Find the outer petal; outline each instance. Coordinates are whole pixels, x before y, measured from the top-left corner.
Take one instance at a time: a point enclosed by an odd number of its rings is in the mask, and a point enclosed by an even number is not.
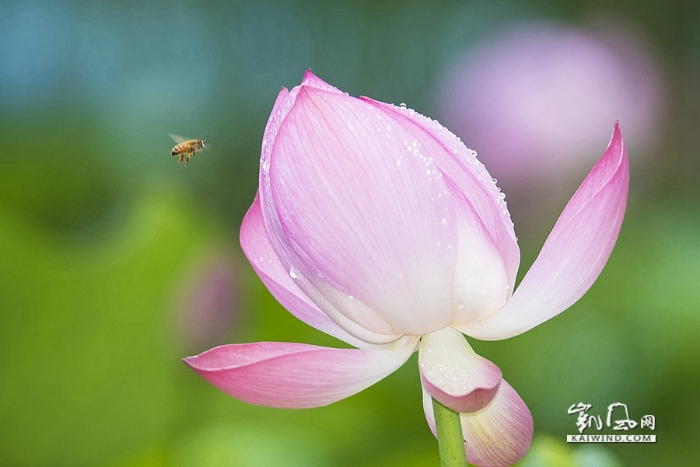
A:
[[[437,400],[454,411],[461,412],[473,412],[481,409],[492,400],[498,389],[501,379],[501,372],[499,368],[488,360],[476,354],[471,348],[462,334],[449,326],[441,330],[424,335],[421,339],[419,358],[419,365],[423,387]]]
[[[505,198],[484,166],[476,157],[476,153],[465,146],[460,139],[436,121],[403,106],[399,107],[362,97],[363,100],[383,110],[404,124],[413,126],[416,133],[423,133],[444,148],[444,152],[438,152],[435,162],[444,176],[450,179],[460,192],[464,194],[481,221],[502,258],[502,267],[505,269],[511,292],[514,284],[520,259],[520,254],[510,216],[506,207]]]
[[[577,301],[591,286],[602,270],[612,250],[621,227],[626,204],[629,181],[629,168],[626,149],[620,128],[616,122],[609,146],[567,205],[545,243],[537,259],[508,303],[499,313],[480,322],[456,327],[469,335],[481,339],[493,340],[511,337],[526,331],[563,311]]]
[[[531,415],[526,405],[515,391],[504,379],[500,384],[498,391],[490,404],[478,411],[467,414],[460,414],[465,445],[466,455],[468,462],[482,467],[504,467],[512,465],[524,456],[528,451],[532,438],[534,428]],[[429,427],[436,437],[436,432],[432,401],[428,393],[424,388],[423,393],[423,402],[424,410]]]
[[[350,396],[372,385],[397,369],[409,358],[417,345],[417,337],[404,337],[387,350],[334,349],[303,344],[264,342],[248,344],[236,344],[221,346],[183,360],[209,382],[227,394],[248,403],[281,408],[306,408],[324,406]]]
[[[258,275],[275,298],[293,315],[311,326],[359,348],[369,348],[368,344],[349,334],[326,315],[303,293],[291,278],[288,271],[282,265],[271,244],[264,226],[260,205],[259,196],[256,195],[254,202],[244,218],[241,228],[240,238],[242,249]]]
[[[412,135],[381,111],[352,97],[303,86],[277,135],[270,161],[269,178],[273,197],[269,219],[280,224],[268,228],[273,245],[281,260],[300,273],[337,309],[349,319],[376,333],[387,335],[402,333],[418,335],[439,329],[450,323],[452,315],[452,277],[456,231],[452,201],[446,194],[446,187],[432,163],[434,155],[417,143]],[[308,296],[313,292],[300,286]]]

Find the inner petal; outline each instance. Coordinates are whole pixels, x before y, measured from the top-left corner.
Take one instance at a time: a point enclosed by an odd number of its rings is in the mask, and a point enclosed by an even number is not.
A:
[[[481,409],[491,401],[498,390],[501,379],[501,371],[496,365],[475,353],[461,333],[453,328],[447,326],[441,330],[423,335],[421,339],[419,355],[419,364],[422,382],[424,387],[434,399],[453,410],[462,413],[474,412]]]
[[[453,309],[454,313],[452,324],[456,326],[468,324],[490,316],[500,310],[506,303],[512,292],[507,275],[505,263],[488,232],[469,201],[461,193],[454,191],[457,207],[458,245],[454,281]]]

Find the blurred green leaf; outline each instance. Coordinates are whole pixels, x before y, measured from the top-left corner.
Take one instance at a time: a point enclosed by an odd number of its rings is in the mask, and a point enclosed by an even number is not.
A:
[[[176,397],[178,391],[175,376],[181,364],[172,351],[172,314],[168,297],[178,276],[207,245],[218,239],[214,226],[197,215],[189,204],[170,190],[160,190],[138,198],[121,223],[121,227],[97,247],[69,246],[12,212],[0,212],[0,282],[3,286],[0,292],[0,362],[0,451],[5,465],[93,465],[167,438],[177,408]]]

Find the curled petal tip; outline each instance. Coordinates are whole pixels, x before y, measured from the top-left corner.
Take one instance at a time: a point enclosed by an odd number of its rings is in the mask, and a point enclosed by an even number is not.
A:
[[[311,68],[308,68],[305,72],[302,82],[302,84],[308,84],[309,81],[316,79],[319,79],[312,73]]]
[[[301,85],[302,89],[306,86],[322,90],[336,93],[340,94],[344,94],[343,92],[331,85],[327,83],[312,73],[310,68],[305,73]]]

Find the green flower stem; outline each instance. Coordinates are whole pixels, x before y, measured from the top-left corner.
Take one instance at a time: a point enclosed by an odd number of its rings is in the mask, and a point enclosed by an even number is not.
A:
[[[435,419],[441,467],[468,467],[465,451],[465,446],[459,413],[452,411],[434,399],[432,401]]]

